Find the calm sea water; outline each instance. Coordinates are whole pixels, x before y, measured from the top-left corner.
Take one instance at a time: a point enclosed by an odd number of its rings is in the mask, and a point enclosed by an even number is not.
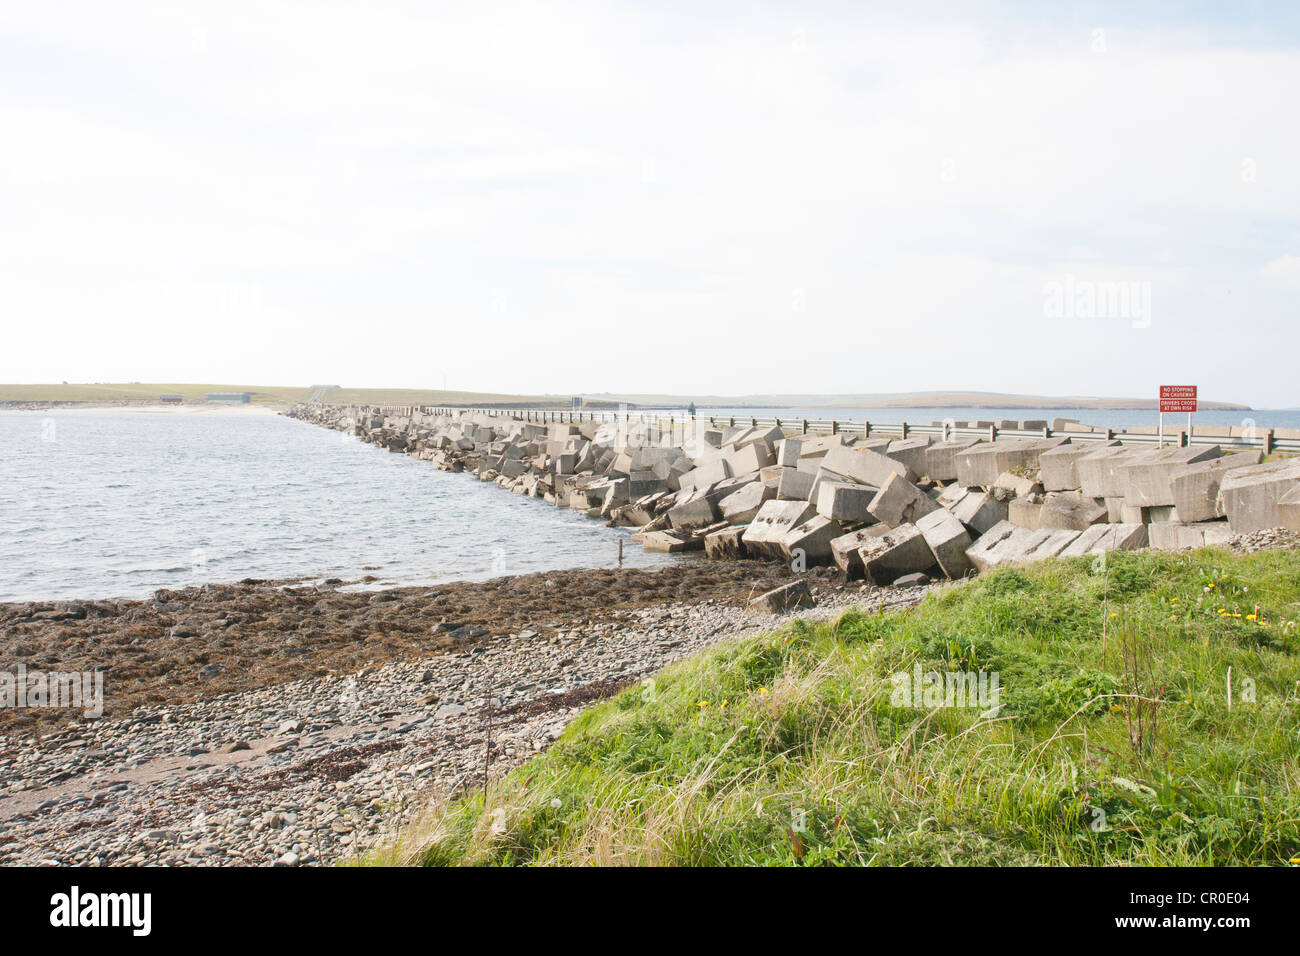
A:
[[[0,412],[0,601],[146,596],[156,589],[246,578],[339,577],[352,580],[371,573],[386,583],[432,583],[565,568],[617,566],[618,539],[631,533],[463,475],[438,471],[433,465],[281,416],[233,413],[189,414],[57,410]],[[675,560],[625,544],[626,566],[650,566]]]

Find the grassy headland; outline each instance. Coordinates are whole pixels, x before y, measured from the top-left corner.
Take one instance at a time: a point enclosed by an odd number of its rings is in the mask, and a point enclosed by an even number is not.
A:
[[[583,712],[551,749],[489,787],[440,807],[369,863],[480,864],[683,864],[1091,865],[1284,864],[1300,856],[1300,659],[1300,551],[1270,551],[1245,556],[1209,550],[1188,554],[1120,554],[997,572],[934,594],[915,610],[873,615],[851,612],[831,624],[796,621],[779,633],[719,646]],[[997,673],[1002,691],[997,712],[899,698],[917,672]]]

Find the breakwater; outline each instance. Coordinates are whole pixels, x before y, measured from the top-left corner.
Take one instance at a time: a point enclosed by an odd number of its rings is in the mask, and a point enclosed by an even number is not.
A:
[[[1229,543],[1235,537],[1279,528],[1300,531],[1300,459],[1265,462],[1263,448],[1232,449],[1205,443],[1155,447],[1143,439],[1100,435],[1002,438],[965,437],[936,441],[930,435],[810,434],[804,423],[711,423],[698,417],[664,427],[623,416],[588,421],[539,420],[474,410],[392,410],[363,406],[297,405],[288,415],[349,433],[392,451],[405,453],[512,491],[637,531],[632,537],[648,551],[673,553],[703,550],[710,558],[779,558],[795,568],[834,563],[848,576],[883,584],[940,576],[958,578],[977,571],[1044,559],[1150,547],[1173,550]]]

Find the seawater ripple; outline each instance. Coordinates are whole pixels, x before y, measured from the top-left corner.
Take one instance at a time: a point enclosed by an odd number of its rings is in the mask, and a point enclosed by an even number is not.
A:
[[[615,567],[619,538],[631,533],[505,490],[314,426],[275,415],[56,410],[0,412],[0,601],[147,596],[157,589],[257,578],[377,576],[380,584],[425,584],[576,567]],[[625,566],[655,566],[677,559],[625,546]]]

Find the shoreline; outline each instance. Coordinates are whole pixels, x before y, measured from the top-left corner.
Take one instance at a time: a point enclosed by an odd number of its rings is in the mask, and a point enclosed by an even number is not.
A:
[[[604,698],[709,645],[769,629],[789,616],[750,610],[750,596],[794,576],[787,567],[686,564],[659,569],[527,575],[459,586],[451,594],[411,593],[355,608],[380,639],[317,675],[313,663],[280,673],[286,680],[269,682],[255,667],[234,666],[239,680],[221,693],[205,694],[194,681],[170,698],[114,709],[101,720],[62,721],[42,735],[31,727],[0,730],[0,864],[314,864],[349,859],[392,837],[430,804],[476,786],[546,748],[587,703]],[[831,617],[852,606],[905,607],[919,602],[930,588],[897,589],[839,582],[830,574],[813,574],[810,581],[817,606],[796,611],[799,617]],[[139,658],[138,644],[129,642],[111,652],[105,694]],[[206,588],[190,594],[161,594],[162,606],[196,611],[214,597]],[[92,630],[96,617],[42,620],[41,628],[57,641],[69,630]],[[265,648],[220,647],[230,655],[294,643],[292,621],[280,618]],[[400,644],[386,624],[420,618],[408,641]],[[500,612],[494,627],[478,627],[475,603],[485,613]],[[120,618],[134,625],[141,606],[121,608]],[[331,602],[340,592],[317,590],[307,597]],[[220,648],[201,644],[193,656],[206,657]],[[255,585],[250,595],[266,597],[267,585]],[[173,639],[144,638],[145,646]],[[249,608],[249,591],[236,601]]]

